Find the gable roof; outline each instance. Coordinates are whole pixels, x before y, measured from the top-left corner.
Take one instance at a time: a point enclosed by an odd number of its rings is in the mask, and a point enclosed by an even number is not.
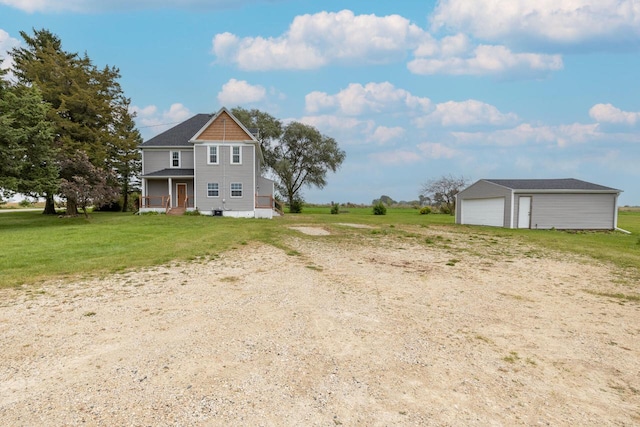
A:
[[[198,114],[179,124],[162,133],[161,133],[141,144],[141,147],[176,147],[181,146],[192,147],[193,145],[190,140],[211,118],[212,114]]]
[[[224,107],[214,114],[198,114],[142,143],[140,147],[193,147],[193,143],[222,113],[226,113],[247,135],[247,141],[258,142],[254,135],[257,133],[257,129],[248,129],[234,116]]]
[[[564,178],[562,179],[485,179],[485,181],[492,183],[514,190],[548,190],[565,191],[572,190],[581,191],[620,192],[620,190],[592,183],[571,178]]]
[[[223,128],[227,127],[223,124],[228,116],[236,125],[237,125],[241,132],[240,134],[244,134],[247,138],[246,141],[255,142],[256,144],[257,140],[253,133],[248,129],[232,114],[225,108],[227,107],[223,107],[214,115],[210,116],[210,118],[191,138],[190,142],[199,141],[201,136],[210,129],[209,128],[214,126],[217,120],[222,117]],[[221,131],[218,126],[218,131]],[[223,134],[223,140],[224,138],[224,132]],[[231,130],[231,127],[228,129]]]

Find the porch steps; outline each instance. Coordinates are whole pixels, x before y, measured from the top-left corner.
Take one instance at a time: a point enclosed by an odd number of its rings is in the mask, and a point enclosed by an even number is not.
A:
[[[182,215],[186,212],[186,208],[182,207],[172,207],[174,208],[170,208],[167,212],[167,215],[179,216]]]

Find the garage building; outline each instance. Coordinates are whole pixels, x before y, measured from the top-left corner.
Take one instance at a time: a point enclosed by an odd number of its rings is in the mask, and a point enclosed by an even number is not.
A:
[[[482,179],[456,194],[456,223],[461,224],[496,226],[509,228],[554,229],[615,229],[617,225],[617,201],[621,190],[570,178],[565,179]]]

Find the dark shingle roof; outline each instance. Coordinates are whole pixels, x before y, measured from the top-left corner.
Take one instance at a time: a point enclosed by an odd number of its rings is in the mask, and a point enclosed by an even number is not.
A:
[[[194,176],[194,169],[182,169],[168,168],[158,171],[157,171],[144,175],[145,178],[152,177],[185,177]]]
[[[566,178],[564,179],[486,179],[486,181],[512,189],[517,190],[569,190],[592,191],[621,191],[616,189],[592,183],[571,178]]]
[[[211,118],[212,114],[198,114],[141,144],[142,147],[186,146],[190,147],[193,145],[189,141]]]

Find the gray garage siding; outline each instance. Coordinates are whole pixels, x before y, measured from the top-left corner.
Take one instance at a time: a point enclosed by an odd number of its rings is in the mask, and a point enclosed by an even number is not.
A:
[[[505,199],[504,222],[503,226],[510,227],[511,198],[511,190],[507,188],[484,181],[479,181],[459,193],[457,197],[456,220],[457,223],[462,223],[462,207],[461,203],[464,203],[463,199],[485,199],[489,198],[502,197]]]
[[[532,194],[532,205],[531,228],[546,229],[554,228],[559,229],[614,229],[613,221],[615,208],[616,194]]]

